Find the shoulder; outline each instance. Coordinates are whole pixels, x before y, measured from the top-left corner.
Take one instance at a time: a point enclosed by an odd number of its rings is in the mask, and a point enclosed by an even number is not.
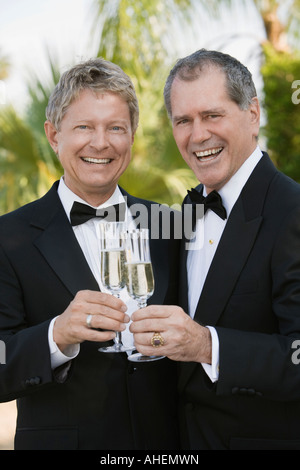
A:
[[[38,217],[42,214],[46,214],[44,215],[47,216],[57,207],[57,203],[59,200],[57,193],[57,181],[48,192],[40,198],[26,204],[12,211],[7,213],[0,216],[0,220],[1,234],[2,235],[4,228],[10,228],[11,231],[15,227],[19,227],[25,224],[31,223]]]
[[[274,177],[271,182],[268,193],[268,197],[269,201],[279,209],[280,207],[282,210],[295,209],[300,209],[300,184],[277,169]]]
[[[286,232],[297,233],[297,237],[299,236],[298,232],[300,227],[299,223],[300,217],[300,184],[288,176],[283,173],[274,165],[274,169],[269,180],[262,181],[256,186],[258,196],[263,194],[265,191],[265,197],[261,197],[260,205],[262,206],[262,213],[266,227],[270,227],[269,230],[278,235],[282,232]],[[257,199],[257,195],[253,197]]]
[[[276,214],[280,217],[284,216],[284,213],[289,211],[294,208],[299,207],[300,203],[300,185],[295,181],[280,171],[275,165],[267,153],[263,152],[263,156],[254,169],[243,189],[241,195],[246,212],[250,214],[267,213],[272,215]]]
[[[296,195],[300,193],[300,184],[282,172],[275,165],[267,153],[263,151],[263,157],[257,166],[259,172],[267,176],[270,180],[270,188],[277,191],[280,187],[289,193]],[[285,193],[283,193],[281,197],[285,198]]]
[[[38,203],[38,200],[31,202],[12,211],[5,214],[1,215],[0,220],[0,226],[4,226],[9,223],[19,223],[26,220],[30,219],[31,215],[32,214],[33,214]]]

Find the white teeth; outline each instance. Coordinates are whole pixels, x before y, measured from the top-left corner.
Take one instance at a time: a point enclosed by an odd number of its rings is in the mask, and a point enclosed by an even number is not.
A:
[[[208,150],[201,152],[195,152],[195,153],[198,158],[203,157],[211,156],[216,154],[220,152],[223,148],[221,146],[220,148],[209,150]]]
[[[84,157],[83,160],[90,163],[103,164],[109,163],[112,160],[108,159],[100,159]]]

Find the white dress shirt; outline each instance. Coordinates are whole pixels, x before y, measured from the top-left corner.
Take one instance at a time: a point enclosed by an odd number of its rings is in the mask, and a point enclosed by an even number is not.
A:
[[[261,150],[258,146],[255,150],[228,182],[219,190],[223,204],[227,212],[227,219],[223,220],[211,210],[208,210],[203,218],[199,219],[196,226],[196,235],[201,241],[199,249],[189,250],[187,258],[188,291],[189,313],[193,319],[206,277],[224,229],[231,211],[249,177],[262,156]],[[209,326],[207,327],[211,330],[213,348],[212,351],[212,365],[202,364],[206,372],[213,382],[218,379],[219,349],[218,337],[215,329]],[[202,195],[207,196],[205,187]]]
[[[98,284],[101,291],[107,292],[101,283],[100,274],[100,254],[96,231],[97,224],[101,223],[98,218],[93,218],[82,224],[73,227],[74,233],[83,252],[87,262]],[[80,349],[80,344],[71,345],[62,353],[53,340],[53,326],[55,321],[55,317],[51,322],[49,328],[48,337],[51,356],[51,364],[53,369],[77,356]],[[62,176],[59,183],[58,193],[68,218],[70,221],[70,211],[75,201],[87,204],[87,203],[71,191],[66,185]],[[138,305],[136,301],[130,297],[125,287],[120,293],[120,297],[127,305],[127,313],[129,316],[138,309]],[[103,204],[96,208],[97,209],[124,202],[126,202],[118,186],[112,196]],[[122,332],[122,341],[125,346],[133,346],[133,335],[129,330],[130,323],[126,325],[126,330]],[[129,209],[127,208],[125,221],[128,228],[135,226]]]

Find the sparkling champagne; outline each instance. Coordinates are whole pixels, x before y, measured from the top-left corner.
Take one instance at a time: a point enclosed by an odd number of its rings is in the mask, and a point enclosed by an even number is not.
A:
[[[142,262],[138,263],[127,263],[127,284],[129,295],[135,299],[140,300],[145,300],[149,298],[153,293],[154,289],[154,281],[153,277],[152,266],[150,262]]]
[[[125,255],[124,250],[105,250],[101,252],[101,259],[102,279],[104,286],[110,290],[118,292],[124,287],[126,282],[125,267]]]

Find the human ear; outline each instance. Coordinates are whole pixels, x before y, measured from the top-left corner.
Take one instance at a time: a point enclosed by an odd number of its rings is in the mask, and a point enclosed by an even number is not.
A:
[[[258,137],[260,125],[260,108],[259,101],[257,97],[254,97],[252,100],[250,107],[250,115],[251,123],[254,129],[254,135]]]
[[[58,143],[57,136],[58,132],[54,126],[51,122],[47,120],[44,124],[44,127],[45,133],[49,143],[51,146],[54,152],[57,154],[58,147]]]
[[[252,98],[252,103],[251,101],[250,107],[251,119],[253,123],[261,121],[260,120],[260,108],[259,101],[257,97],[253,97],[255,98]]]
[[[132,146],[134,144],[135,134],[136,133],[132,133],[131,144]]]

